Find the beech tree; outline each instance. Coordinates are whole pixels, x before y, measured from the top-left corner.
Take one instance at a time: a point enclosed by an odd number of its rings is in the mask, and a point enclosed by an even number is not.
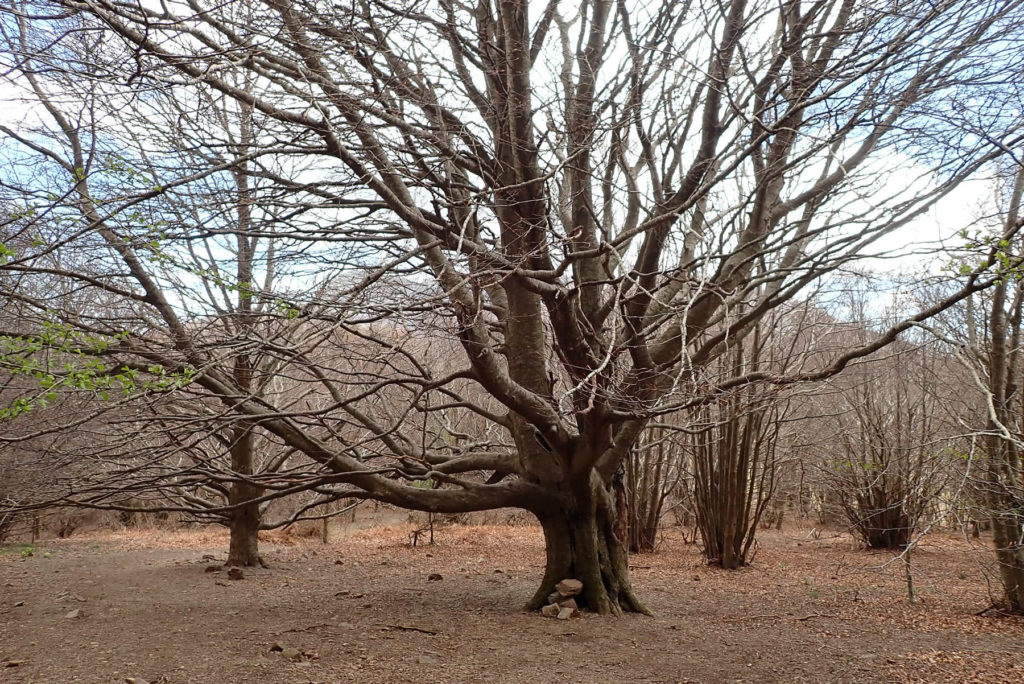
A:
[[[963,317],[956,329],[939,333],[959,351],[984,399],[978,411],[984,418],[984,427],[976,426],[981,443],[980,476],[975,478],[975,487],[991,521],[995,551],[1005,608],[1016,613],[1024,613],[1024,467],[1020,456],[1024,447],[1024,410],[1019,386],[1022,369],[1022,321],[1024,317],[1024,284],[1014,255],[1020,254],[1020,239],[1006,239],[1007,229],[1019,228],[1023,222],[1021,204],[1024,197],[1024,168],[1018,165],[1005,175],[998,192],[997,232],[979,232],[969,246],[975,249],[994,242],[998,247],[996,262],[1004,275],[984,297],[973,297],[960,311]],[[968,258],[978,258],[968,251]]]
[[[171,378],[161,390],[202,393],[241,430],[258,429],[304,457],[311,466],[276,481],[235,469],[234,479],[261,487],[254,501],[307,488],[330,497],[372,498],[419,510],[454,512],[513,506],[532,511],[545,531],[545,575],[529,606],[539,607],[561,578],[582,580],[581,605],[601,613],[646,610],[630,585],[624,530],[622,464],[650,421],[758,382],[781,384],[827,377],[993,280],[982,267],[965,274],[956,292],[855,349],[824,351],[816,366],[717,374],[716,358],[743,341],[765,315],[875,248],[881,238],[911,224],[966,179],[1020,143],[1019,98],[1009,85],[1018,77],[1022,11],[1017,2],[747,1],[529,3],[524,0],[479,3],[280,0],[138,4],[93,0],[58,0],[6,7],[7,23],[43,25],[50,39],[14,50],[31,52],[40,79],[69,67],[47,57],[81,36],[98,37],[115,57],[90,66],[87,77],[142,103],[154,92],[182,102],[199,87],[259,117],[262,127],[249,154],[237,150],[222,168],[237,172],[254,154],[264,160],[257,174],[278,192],[280,226],[313,262],[352,274],[347,287],[320,287],[313,272],[251,296],[280,303],[282,332],[242,326],[246,333],[210,344],[179,323],[181,304],[143,259],[131,208],[218,168],[215,162],[120,196],[61,239],[63,251],[89,248],[120,269],[116,286],[77,266],[62,273],[82,289],[99,288],[128,303],[144,325],[62,316],[44,300],[29,301],[39,326],[47,315],[88,336],[75,350],[109,359],[102,373]],[[312,400],[254,392],[230,363],[244,348],[276,360]],[[8,255],[3,270],[25,274],[43,268],[36,248]],[[331,362],[348,353],[345,340],[359,340],[375,371]],[[78,198],[94,168],[76,163],[63,176]],[[36,195],[18,230],[31,231],[48,198]],[[198,237],[180,234],[161,250],[187,249]],[[424,354],[424,340],[448,352],[442,359]],[[185,287],[199,287],[208,274],[192,274]],[[258,289],[240,273],[236,287]]]

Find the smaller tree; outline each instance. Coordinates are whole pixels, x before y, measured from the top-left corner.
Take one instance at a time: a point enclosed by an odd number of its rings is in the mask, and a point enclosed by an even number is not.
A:
[[[774,493],[777,461],[776,451],[785,404],[775,391],[758,384],[748,384],[715,402],[700,407],[694,411],[695,428],[690,436],[694,481],[693,495],[697,525],[701,534],[703,552],[708,561],[727,569],[734,569],[746,565],[760,520]],[[765,338],[758,325],[748,340],[742,341],[717,362],[726,373],[756,372],[773,365],[761,356],[765,349]]]
[[[972,334],[972,348],[978,382],[986,394],[987,421],[984,433],[985,459],[984,492],[991,516],[995,549],[1007,607],[1014,612],[1024,613],[1024,471],[1021,454],[1024,449],[1024,395],[1019,391],[1023,359],[1022,319],[1024,312],[1024,284],[1014,250],[1019,254],[1020,244],[1003,237],[998,241],[998,257],[1006,273],[992,289],[986,325],[980,330],[971,320],[967,328]],[[1024,192],[1024,166],[1017,169],[1004,203],[1003,236],[1013,235],[1022,224],[1021,203]]]
[[[959,426],[944,421],[943,398],[940,393],[942,364],[949,362],[933,349],[899,343],[883,358],[867,362],[838,379],[841,387],[834,444],[837,456],[829,463],[830,480],[851,528],[869,548],[899,549],[907,546],[923,516],[945,487],[952,471],[950,460]]]
[[[678,424],[685,414],[672,414],[660,422],[653,423],[642,433],[625,464],[626,469],[627,523],[630,553],[654,551],[658,532],[668,502],[681,483],[687,468],[685,442]]]

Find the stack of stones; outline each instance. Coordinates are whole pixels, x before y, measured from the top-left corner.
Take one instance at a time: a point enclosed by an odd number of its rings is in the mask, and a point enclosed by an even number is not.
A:
[[[556,591],[548,596],[548,605],[544,606],[541,611],[544,616],[557,618],[563,621],[579,615],[579,609],[574,597],[582,592],[583,586],[581,581],[574,579],[565,579],[555,585]]]

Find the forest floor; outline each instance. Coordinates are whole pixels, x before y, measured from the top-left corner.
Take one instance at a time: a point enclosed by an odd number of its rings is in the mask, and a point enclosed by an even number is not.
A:
[[[583,617],[561,621],[518,610],[535,588],[542,572],[543,544],[538,528],[530,526],[449,526],[435,534],[435,545],[410,546],[410,524],[350,531],[331,544],[276,535],[262,544],[269,569],[246,569],[240,581],[212,569],[223,562],[227,538],[215,532],[124,531],[0,549],[0,682],[52,683],[79,682],[113,684],[136,678],[155,684],[461,683],[782,682],[1024,682],[1024,618],[976,615],[991,603],[982,568],[989,559],[984,547],[950,536],[930,535],[913,557],[912,574],[920,600],[908,603],[905,566],[890,554],[860,550],[847,535],[813,539],[808,529],[762,532],[753,565],[732,573],[707,566],[678,533],[668,533],[658,552],[632,557],[633,581],[655,616]]]

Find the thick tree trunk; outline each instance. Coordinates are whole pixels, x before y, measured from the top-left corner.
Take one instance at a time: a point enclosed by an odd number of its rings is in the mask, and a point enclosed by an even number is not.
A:
[[[1024,544],[1020,543],[1024,535],[1021,516],[1011,511],[1001,514],[994,511],[993,520],[994,540],[1001,578],[1008,609],[1016,613],[1024,613]]]
[[[989,437],[988,490],[988,504],[990,509],[993,538],[1007,610],[1017,613],[1024,613],[1024,540],[1024,509],[1021,504],[1024,499],[1024,480],[1021,476],[1021,458],[1014,445],[1003,441],[994,435]],[[994,426],[990,425],[990,429],[995,433]]]
[[[629,574],[623,510],[615,504],[621,501],[621,492],[602,491],[596,486],[593,491],[566,498],[561,508],[537,513],[545,535],[546,557],[545,573],[541,584],[526,608],[536,610],[546,604],[557,583],[568,577],[583,582],[583,592],[575,598],[580,608],[602,614],[617,614],[628,612],[650,613],[634,594]]]
[[[227,565],[244,567],[257,566],[267,567],[260,555],[258,544],[258,532],[260,525],[260,513],[258,504],[248,504],[232,511],[230,525],[230,538]],[[239,492],[238,499],[243,501],[252,498],[253,492]],[[253,489],[249,487],[235,484],[232,488],[232,500],[236,489]]]
[[[987,441],[987,495],[991,518],[994,542],[1007,608],[1016,613],[1024,613],[1024,470],[1017,440],[1003,438],[1003,432],[1020,434],[1020,411],[1011,407],[1020,383],[1022,318],[1024,314],[1024,293],[1018,280],[1007,311],[1008,284],[1016,281],[1007,277],[1000,280],[992,290],[991,313],[989,322],[990,340],[987,369],[991,404]],[[1017,172],[1005,221],[1008,231],[1018,224],[1024,188],[1024,167]]]
[[[906,547],[912,537],[914,526],[913,522],[903,509],[902,504],[897,501],[885,508],[859,509],[852,514],[861,517],[855,521],[857,529],[868,548],[875,549],[902,549]]]
[[[230,513],[230,535],[228,565],[244,567],[257,566],[267,567],[259,553],[258,542],[258,533],[261,521],[261,515],[258,503],[248,503],[260,496],[260,489],[247,482],[241,481],[232,484],[229,493],[229,504],[236,507]],[[253,474],[253,458],[254,442],[251,426],[241,425],[236,429],[231,447],[232,470],[243,477]]]

